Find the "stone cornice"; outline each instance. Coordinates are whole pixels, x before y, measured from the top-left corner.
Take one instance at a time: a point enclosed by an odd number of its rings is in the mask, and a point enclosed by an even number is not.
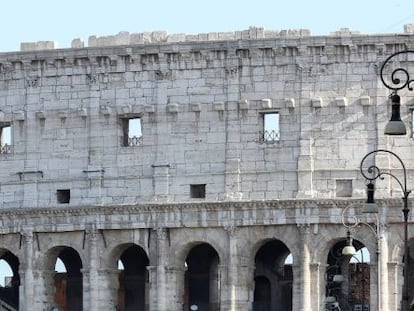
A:
[[[403,36],[397,36],[391,34],[383,35],[354,35],[344,38],[340,36],[302,36],[233,40],[210,41],[164,42],[148,44],[138,44],[81,48],[0,53],[0,72],[21,70],[26,71],[30,69],[34,70],[57,69],[70,67],[74,65],[83,66],[103,67],[124,65],[130,63],[141,64],[142,58],[151,55],[158,55],[148,61],[158,63],[171,62],[171,54],[183,61],[188,60],[194,62],[210,59],[237,58],[250,57],[255,56],[268,58],[284,56],[297,57],[327,56],[331,59],[336,56],[338,47],[343,47],[342,52],[353,56],[353,62],[359,58],[366,63],[366,54],[370,54],[372,60],[372,53],[377,53],[381,58],[385,51],[385,46],[399,46],[403,45],[411,49],[414,34],[407,34]],[[358,49],[358,46],[369,46],[374,47],[367,52],[363,49]],[[225,51],[225,53],[217,56],[217,51]],[[295,50],[294,55],[290,54],[289,50]],[[311,47],[318,47],[317,51]],[[122,59],[123,64],[119,64]]]
[[[99,229],[135,229],[201,227],[237,227],[261,225],[281,225],[320,224],[336,223],[341,226],[341,211],[346,207],[352,205],[359,207],[363,205],[364,201],[359,199],[345,200],[324,200],[303,199],[299,200],[246,201],[228,202],[205,202],[125,205],[117,206],[98,206],[43,209],[22,209],[4,210],[0,213],[1,233],[21,232],[29,228],[35,232],[74,231],[84,230],[92,223]],[[387,206],[387,222],[401,222],[401,199],[390,199],[388,200],[376,200],[380,206]]]

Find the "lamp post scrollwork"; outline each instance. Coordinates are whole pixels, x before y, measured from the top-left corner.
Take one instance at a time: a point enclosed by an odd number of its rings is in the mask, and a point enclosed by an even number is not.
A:
[[[390,120],[387,124],[384,131],[386,135],[406,135],[406,129],[405,125],[402,121],[400,115],[400,96],[396,93],[399,91],[406,88],[410,91],[414,91],[413,90],[412,82],[414,81],[410,76],[409,71],[405,68],[399,67],[391,71],[389,81],[384,78],[389,75],[385,72],[385,68],[391,61],[395,59],[399,59],[399,56],[405,54],[414,53],[414,50],[403,50],[395,53],[389,56],[383,63],[380,70],[380,77],[382,82],[385,87],[392,91],[390,95],[392,106],[392,115]]]
[[[380,272],[382,268],[380,259],[381,251],[381,241],[382,237],[381,228],[381,224],[378,215],[378,210],[375,203],[371,198],[371,195],[373,200],[373,185],[367,184],[368,190],[367,192],[368,196],[367,202],[363,208],[363,212],[366,216],[368,214],[374,217],[374,219],[367,219],[366,221],[362,219],[362,215],[352,214],[349,211],[351,207],[357,207],[353,204],[349,205],[343,209],[341,220],[344,227],[347,228],[347,244],[342,251],[343,255],[355,258],[356,250],[353,245],[351,231],[354,231],[358,228],[364,226],[368,228],[373,234],[376,240],[376,249],[377,271],[377,310],[382,311],[382,304],[380,294],[382,285]],[[363,257],[363,252],[360,253]],[[371,189],[372,193],[369,193]],[[364,297],[363,301],[365,301]]]
[[[367,182],[367,191],[369,203],[374,203],[374,196],[375,186],[374,181],[378,179],[383,180],[387,175],[397,182],[400,187],[403,194],[403,209],[402,209],[404,221],[404,261],[403,272],[404,278],[402,292],[402,311],[409,311],[409,285],[408,264],[409,260],[408,258],[409,254],[408,243],[408,217],[409,213],[408,202],[408,198],[411,191],[407,189],[407,176],[405,164],[397,154],[391,151],[384,149],[377,149],[366,154],[363,158],[360,165],[360,171]],[[368,168],[364,165],[366,160],[371,156],[378,154],[381,153],[389,155],[398,161],[401,166],[403,176],[402,180],[388,170],[384,171],[374,164],[369,164]]]

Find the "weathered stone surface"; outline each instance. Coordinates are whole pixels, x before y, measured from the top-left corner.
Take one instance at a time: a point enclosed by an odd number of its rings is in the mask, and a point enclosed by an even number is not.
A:
[[[292,310],[319,310],[325,293],[325,273],[330,249],[339,241],[345,241],[347,228],[343,225],[354,218],[341,216],[345,210],[374,226],[374,233],[368,226],[352,227],[353,237],[367,247],[371,255],[371,310],[396,310],[400,291],[403,250],[401,226],[401,193],[398,183],[377,180],[377,202],[380,207],[379,224],[373,216],[361,216],[361,208],[365,200],[365,181],[359,170],[362,157],[373,149],[391,149],[402,157],[407,167],[407,185],[413,185],[414,145],[409,137],[384,137],[383,131],[390,115],[388,94],[378,77],[379,68],[389,52],[411,47],[413,36],[377,35],[366,36],[344,29],[332,36],[313,37],[306,31],[266,31],[258,26],[245,31],[191,35],[168,35],[164,32],[133,34],[124,32],[112,37],[90,37],[87,49],[80,40],[73,42],[73,49],[51,50],[29,45],[21,52],[0,54],[0,127],[11,127],[11,149],[0,154],[0,249],[16,255],[21,284],[20,295],[21,310],[48,310],[55,304],[53,279],[55,258],[73,255],[81,262],[83,310],[113,310],[118,303],[118,261],[129,247],[135,244],[146,257],[147,302],[151,311],[181,311],[185,302],[185,266],[187,257],[196,245],[209,245],[217,254],[213,281],[221,286],[212,289],[211,303],[220,305],[221,310],[252,310],[256,271],[265,271],[256,257],[260,248],[270,241],[281,241],[293,257]],[[264,135],[266,113],[277,113],[279,133],[271,139]],[[402,119],[409,125],[413,95],[406,91],[402,95]],[[387,156],[377,156],[376,163],[402,177],[400,167]],[[139,119],[141,132],[125,139],[125,121]],[[407,70],[413,70],[414,63],[406,61]]]

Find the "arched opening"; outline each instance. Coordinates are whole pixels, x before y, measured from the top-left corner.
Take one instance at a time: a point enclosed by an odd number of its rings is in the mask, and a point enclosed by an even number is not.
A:
[[[284,243],[278,240],[273,240],[268,242],[260,248],[255,257],[255,282],[253,311],[292,311],[292,286],[293,282],[292,265],[292,259],[290,251]]]
[[[270,311],[271,299],[271,286],[270,282],[268,278],[264,276],[256,276],[255,279],[254,303],[254,310],[257,311]]]
[[[0,305],[7,307],[8,306],[10,310],[18,310],[19,304],[19,290],[20,280],[18,272],[19,266],[19,262],[18,258],[9,251],[5,251],[5,252],[1,254],[0,259],[1,279],[2,277],[0,288]]]
[[[328,310],[353,310],[370,310],[370,255],[368,250],[361,241],[353,240],[352,244],[357,252],[353,255],[343,255],[342,251],[345,246],[348,245],[348,241],[345,239],[336,243],[330,250],[327,260],[328,265],[325,273],[326,289],[326,294],[325,303]]]
[[[130,245],[121,255],[118,262],[119,276],[118,301],[118,306],[117,310],[122,311],[143,311],[148,310],[149,305],[148,300],[149,295],[148,290],[148,274],[147,267],[149,264],[149,260],[144,250],[140,247],[136,245]]]
[[[55,263],[55,267],[58,271],[55,270],[54,279],[55,290],[54,297],[54,305],[58,307],[62,310],[81,311],[83,310],[83,283],[81,270],[82,268],[82,262],[78,253],[72,247],[64,247],[59,250]]]
[[[187,257],[185,262],[187,269],[185,275],[184,311],[190,310],[205,311],[217,311],[221,308],[219,307],[220,297],[220,279],[218,267],[219,263],[219,256],[213,247],[206,243],[203,243],[192,248]]]

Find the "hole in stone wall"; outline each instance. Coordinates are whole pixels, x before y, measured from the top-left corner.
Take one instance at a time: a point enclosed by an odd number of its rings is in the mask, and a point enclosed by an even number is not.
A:
[[[62,204],[69,203],[70,201],[70,189],[58,189],[57,192],[57,199],[58,203]]]
[[[205,198],[206,192],[205,187],[206,189],[206,185],[204,184],[192,184],[194,185],[190,185],[190,194],[191,198]]]
[[[345,179],[343,180],[336,180],[336,196],[339,197],[352,197],[353,188],[352,185],[352,180]]]

